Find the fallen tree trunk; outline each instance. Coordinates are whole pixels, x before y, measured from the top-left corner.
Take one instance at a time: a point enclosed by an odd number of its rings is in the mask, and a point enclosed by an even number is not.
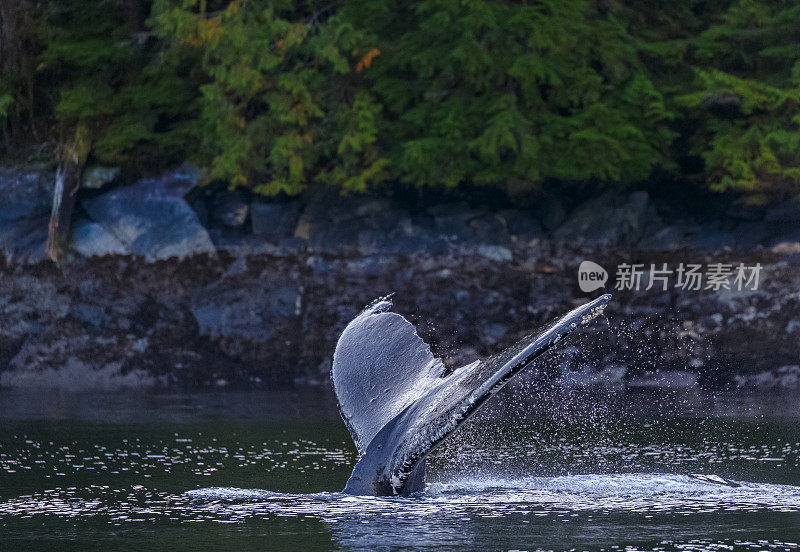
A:
[[[84,125],[79,125],[76,131],[74,141],[65,148],[58,167],[56,174],[52,207],[48,228],[48,235],[46,243],[46,254],[50,259],[57,261],[69,242],[72,216],[74,209],[76,196],[80,188],[82,172],[89,149],[88,131]]]

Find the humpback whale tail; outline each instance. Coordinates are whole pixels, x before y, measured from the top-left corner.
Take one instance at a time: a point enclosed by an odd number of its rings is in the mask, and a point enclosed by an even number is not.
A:
[[[569,312],[537,333],[527,337],[499,354],[448,372],[440,359],[434,357],[429,347],[417,334],[413,325],[400,315],[389,311],[392,305],[389,297],[376,300],[362,311],[344,330],[336,346],[332,368],[332,378],[341,413],[358,449],[359,459],[345,488],[346,493],[362,495],[407,495],[424,488],[424,458],[490,397],[536,357],[548,349],[564,335],[600,315],[612,296],[606,294]]]

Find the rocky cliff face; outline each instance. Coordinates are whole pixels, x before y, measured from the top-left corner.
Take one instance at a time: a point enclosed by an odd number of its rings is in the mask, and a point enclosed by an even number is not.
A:
[[[235,258],[225,254],[149,263],[140,258],[120,257],[74,261],[59,268],[51,265],[6,265],[0,280],[0,386],[112,387],[149,385],[210,386],[239,385],[282,386],[326,381],[335,340],[348,321],[373,298],[396,291],[396,309],[418,324],[422,334],[452,366],[499,350],[587,297],[576,288],[579,253],[514,249],[510,262],[477,255],[389,255],[338,257],[301,253],[280,256],[260,255]],[[575,344],[547,361],[549,376],[570,385],[692,386],[759,386],[796,384],[800,327],[800,273],[796,259],[773,256],[746,260],[765,264],[759,291],[619,291],[607,312],[607,321],[585,329]],[[610,253],[601,259],[610,266],[616,260]]]
[[[114,387],[152,385],[206,386],[255,385],[271,387],[325,382],[335,341],[346,323],[373,298],[395,291],[396,310],[418,323],[421,333],[452,366],[495,352],[590,296],[579,290],[577,272],[581,261],[591,259],[610,271],[606,291],[614,287],[615,269],[624,263],[676,267],[681,263],[762,265],[758,289],[685,289],[658,285],[642,289],[617,291],[605,323],[584,329],[577,342],[546,362],[547,377],[568,385],[663,386],[790,386],[798,383],[800,357],[800,244],[796,243],[800,214],[790,206],[733,209],[702,221],[643,192],[606,194],[572,203],[551,196],[532,208],[486,207],[452,200],[421,206],[381,197],[343,199],[325,196],[267,204],[237,193],[195,191],[190,170],[84,195],[75,226],[74,255],[59,266],[35,260],[47,215],[47,178],[9,170],[0,175],[0,188],[9,192],[0,210],[0,243],[7,255],[0,280],[0,386]]]

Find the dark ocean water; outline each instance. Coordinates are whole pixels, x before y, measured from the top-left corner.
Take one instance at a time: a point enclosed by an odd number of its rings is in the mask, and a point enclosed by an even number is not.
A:
[[[18,550],[551,550],[790,550],[800,548],[800,396],[796,393],[752,395],[705,395],[696,391],[631,393],[534,392],[516,385],[501,401],[458,431],[435,454],[429,465],[429,486],[423,495],[411,498],[350,497],[340,494],[357,455],[325,389],[293,394],[266,393],[146,394],[141,392],[81,395],[0,391],[0,550]],[[737,487],[705,482],[692,474],[716,475],[736,482]]]

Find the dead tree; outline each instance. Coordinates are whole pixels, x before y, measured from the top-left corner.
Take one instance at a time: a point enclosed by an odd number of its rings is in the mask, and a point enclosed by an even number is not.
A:
[[[48,234],[46,244],[46,255],[56,262],[70,239],[71,221],[77,194],[80,188],[83,168],[90,149],[90,140],[88,128],[83,124],[79,124],[76,129],[74,139],[63,147],[56,174],[52,207],[48,228]]]

